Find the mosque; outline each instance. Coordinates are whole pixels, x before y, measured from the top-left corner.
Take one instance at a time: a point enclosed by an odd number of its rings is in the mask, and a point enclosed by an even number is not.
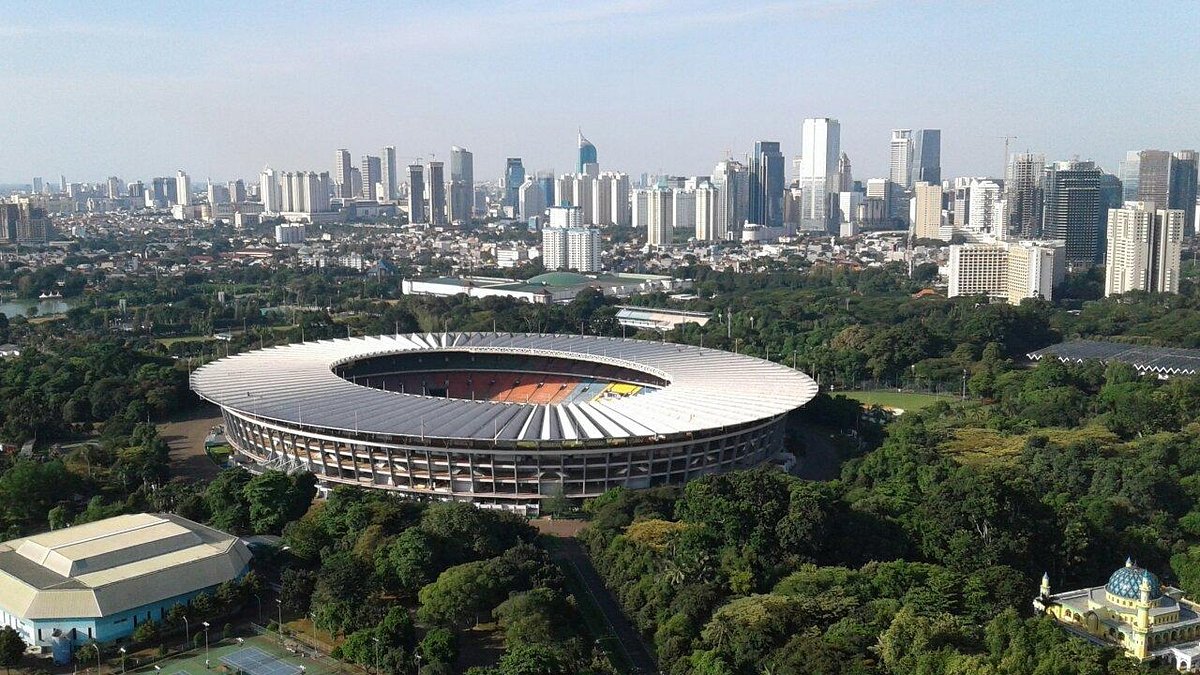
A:
[[[1034,609],[1049,616],[1070,632],[1097,644],[1121,648],[1129,657],[1139,660],[1173,661],[1179,671],[1200,672],[1200,605],[1186,598],[1180,589],[1162,585],[1156,575],[1127,560],[1125,566],[1116,570],[1105,585],[1051,594],[1049,575],[1043,576],[1039,596],[1033,602]]]

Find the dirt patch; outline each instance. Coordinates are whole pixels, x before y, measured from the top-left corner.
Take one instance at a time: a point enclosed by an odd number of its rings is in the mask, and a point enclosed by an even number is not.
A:
[[[204,440],[213,426],[223,422],[217,406],[203,404],[179,414],[172,420],[158,426],[159,435],[167,441],[171,449],[171,467],[173,475],[194,480],[207,480],[213,478],[221,470],[209,458],[204,451]]]
[[[560,537],[574,537],[587,525],[587,521],[579,520],[555,519],[542,517],[532,520],[531,523],[541,534]]]

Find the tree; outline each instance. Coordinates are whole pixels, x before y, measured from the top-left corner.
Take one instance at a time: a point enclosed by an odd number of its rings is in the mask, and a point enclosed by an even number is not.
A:
[[[419,652],[421,656],[429,662],[445,664],[452,664],[457,657],[458,651],[456,635],[448,629],[440,627],[434,627],[428,631],[420,643]]]
[[[558,649],[547,645],[525,644],[519,644],[509,648],[499,662],[497,670],[499,675],[567,675],[576,672]]]
[[[0,631],[0,665],[4,666],[7,673],[9,668],[19,665],[28,646],[19,633],[10,626],[4,626]]]
[[[411,596],[430,581],[437,573],[435,543],[431,536],[417,528],[409,528],[377,551],[375,565],[377,574],[382,578],[397,592]]]
[[[488,611],[498,603],[499,584],[486,561],[474,561],[449,568],[438,576],[437,580],[421,589],[418,595],[420,606],[417,617],[424,623],[452,626],[462,625],[471,620],[478,621],[480,615]]]

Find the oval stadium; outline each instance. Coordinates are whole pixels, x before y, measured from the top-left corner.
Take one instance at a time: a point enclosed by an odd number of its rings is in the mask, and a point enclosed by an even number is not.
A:
[[[257,350],[215,361],[192,372],[191,387],[199,396],[221,407],[227,437],[239,461],[251,469],[311,470],[326,490],[343,483],[394,490],[418,497],[463,500],[533,515],[544,498],[589,498],[619,486],[635,488],[682,483],[699,476],[754,466],[770,460],[783,450],[785,415],[814,398],[818,388],[809,376],[770,361],[699,347],[607,337],[492,333],[441,333],[326,340]]]

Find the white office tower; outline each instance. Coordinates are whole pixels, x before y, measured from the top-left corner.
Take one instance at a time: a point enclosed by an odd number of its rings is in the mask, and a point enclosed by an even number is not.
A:
[[[555,182],[556,189],[552,206],[569,206],[574,205],[575,189],[574,185],[576,180],[576,176],[572,174],[562,174]]]
[[[893,183],[906,189],[911,187],[910,182],[913,142],[911,129],[894,129],[891,133],[889,178]]]
[[[545,270],[549,271],[563,269],[567,267],[568,249],[567,228],[546,226],[541,232],[542,242],[541,259]],[[564,207],[552,207],[551,212],[553,216],[553,209]]]
[[[301,177],[303,191],[300,202],[301,210],[308,213],[323,213],[331,211],[330,192],[330,177],[328,172],[302,172]]]
[[[182,170],[178,170],[175,180],[176,182],[176,205],[190,205],[192,198],[190,177]]]
[[[594,219],[597,224],[604,225],[613,225],[625,227],[630,226],[630,184],[627,174],[616,172],[603,172],[599,177],[594,186],[593,202]]]
[[[207,187],[207,201],[211,206],[229,204],[230,202],[230,195],[227,186],[214,183],[209,179]]]
[[[720,230],[718,218],[719,192],[709,180],[703,180],[697,187],[694,192],[695,211],[694,216],[695,238],[699,241],[718,241],[725,240],[727,231]]]
[[[840,156],[840,125],[837,120],[829,118],[810,118],[803,121],[801,152],[797,178],[804,195],[800,217],[800,229],[807,231],[829,231],[831,222],[830,211],[830,196],[837,191],[838,167]]]
[[[305,224],[296,223],[294,224],[280,224],[275,227],[275,237],[278,244],[297,244],[302,243],[305,239],[306,233]]]
[[[674,189],[672,193],[672,232],[690,233],[696,230],[696,202],[695,191],[688,189]]]
[[[569,207],[557,206],[549,208],[549,221],[547,227],[560,229],[577,228],[583,226],[582,211],[579,207]]]
[[[863,218],[861,214],[864,200],[864,196],[862,192],[848,191],[837,193],[837,207],[838,211],[837,216],[839,226],[839,230],[845,225],[852,223],[858,223],[862,222]]]
[[[1006,225],[1007,220],[1006,205],[1001,187],[995,181],[974,179],[969,186],[968,219],[962,227],[955,226],[969,241],[984,241],[990,239],[1006,239]]]
[[[385,146],[382,151],[381,174],[382,191],[378,199],[383,202],[394,202],[398,196],[398,180],[396,156],[396,151],[394,146]]]
[[[106,194],[109,199],[118,199],[121,195],[121,180],[117,177],[108,177],[106,184],[107,189]]]
[[[749,199],[749,174],[746,166],[733,160],[727,160],[718,163],[715,167],[711,179],[712,185],[717,190],[716,221],[715,231],[721,234],[721,239],[740,239],[740,232],[747,218]]]
[[[601,239],[599,229],[594,226],[584,226],[567,230],[567,267],[582,273],[593,273],[601,271]]]
[[[670,245],[673,240],[673,190],[664,186],[657,186],[646,191],[646,214],[647,244],[658,247]]]
[[[247,201],[247,194],[245,182],[241,179],[228,182],[227,188],[231,202],[235,204],[240,204]]]
[[[591,224],[598,222],[595,217],[593,198],[595,190],[596,178],[588,175],[581,174],[576,176],[573,182],[573,194],[571,204],[581,209],[581,216],[584,223]]]
[[[940,184],[931,184],[927,182],[917,182],[913,189],[914,194],[912,220],[912,234],[917,239],[944,239],[942,232],[943,221],[942,212],[942,189]]]
[[[546,206],[541,187],[535,177],[530,174],[517,190],[519,212],[523,217],[528,218],[539,216],[545,211]]]
[[[1004,300],[1011,304],[1019,304],[1025,298],[1038,297],[1048,300],[1052,299],[1053,287],[1061,281],[1065,273],[1065,251],[1063,241],[994,241],[986,243],[957,244],[950,247],[948,296],[985,295],[990,298]]]
[[[631,201],[631,222],[632,226],[635,231],[647,229],[649,196],[649,190],[643,189],[633,190]]]
[[[337,196],[341,198],[351,198],[355,196],[355,192],[358,186],[352,175],[353,171],[353,167],[349,151],[345,149],[338,149],[335,153],[335,164],[333,176],[337,189]]]
[[[281,206],[282,201],[280,184],[277,172],[269,167],[267,167],[260,174],[260,200],[263,206],[263,212],[266,214],[276,214],[282,211]]]
[[[1105,292],[1107,297],[1136,290],[1165,293],[1178,293],[1184,218],[1184,210],[1160,210],[1151,202],[1131,202],[1125,203],[1122,208],[1110,209],[1108,213]]]

